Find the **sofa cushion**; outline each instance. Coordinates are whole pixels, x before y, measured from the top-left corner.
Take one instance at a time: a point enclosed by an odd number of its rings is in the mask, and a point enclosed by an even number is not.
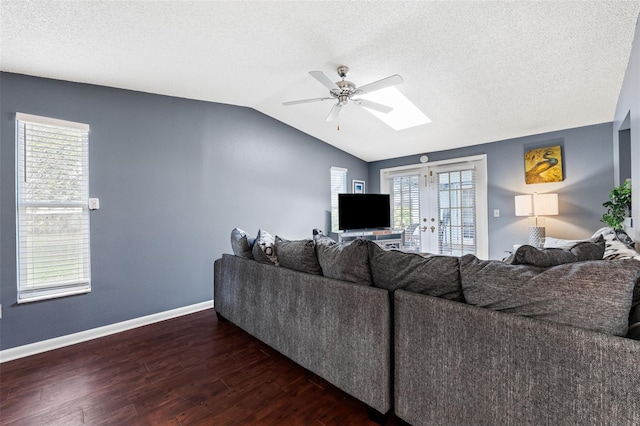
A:
[[[255,239],[251,237],[249,237],[245,231],[239,228],[234,228],[231,233],[231,244],[234,255],[248,259],[253,259],[252,249]]]
[[[505,260],[506,263],[515,264],[522,264],[543,267],[549,267],[567,263],[591,260],[602,260],[605,249],[605,243],[604,239],[601,235],[596,241],[583,241],[564,248],[551,248],[539,249],[529,245],[520,246],[514,253]]]
[[[273,236],[263,229],[259,229],[252,250],[253,258],[259,262],[278,265],[278,261],[275,249],[275,240]]]
[[[640,262],[632,260],[608,261],[591,261],[570,263],[545,269],[528,265],[512,265],[499,261],[483,261],[472,255],[465,255],[460,260],[460,270],[463,293],[467,303],[495,310],[559,323],[620,336],[626,336],[634,288],[640,277]]]
[[[316,253],[323,275],[330,278],[357,283],[364,285],[371,285],[372,281],[367,244],[365,240],[357,239],[350,242],[338,243],[327,237],[316,239]]]
[[[459,258],[450,256],[432,255],[423,256],[419,254],[403,252],[398,250],[384,250],[375,243],[369,242],[369,252],[372,276],[374,286],[391,291],[400,289],[446,299],[458,301],[464,301],[459,272]]]
[[[280,266],[291,269],[316,275],[322,275],[321,268],[315,253],[315,246],[314,241],[310,239],[290,241],[276,236],[275,241],[275,249],[277,258]]]

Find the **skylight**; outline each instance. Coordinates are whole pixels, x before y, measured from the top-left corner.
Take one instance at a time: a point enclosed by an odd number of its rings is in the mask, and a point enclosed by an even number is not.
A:
[[[367,111],[375,116],[395,130],[401,130],[429,123],[432,121],[423,113],[407,98],[395,87],[389,87],[384,89],[378,90],[358,97],[369,100],[393,107],[394,109],[390,112],[385,114],[365,107]]]

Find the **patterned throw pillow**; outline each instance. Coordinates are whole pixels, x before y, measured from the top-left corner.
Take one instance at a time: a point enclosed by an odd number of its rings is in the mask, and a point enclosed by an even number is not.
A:
[[[601,235],[605,238],[605,248],[604,259],[610,260],[617,259],[632,259],[640,260],[640,253],[635,250],[635,244],[626,232],[622,230],[615,230],[611,229]]]
[[[259,229],[255,242],[252,249],[253,258],[259,262],[278,265],[278,260],[275,251],[275,240],[273,236],[263,229]]]
[[[629,327],[629,317],[635,283],[640,282],[640,263],[634,260],[600,261],[589,261],[564,264],[545,269],[528,265],[513,265],[498,261],[487,261],[481,260],[472,255],[465,255],[460,260],[461,282],[466,303],[490,309],[554,322],[625,337]]]
[[[322,275],[321,268],[315,253],[315,246],[314,241],[310,239],[293,241],[286,240],[276,236],[275,246],[277,258],[280,266],[291,269],[316,275]]]
[[[248,236],[246,232],[239,228],[234,228],[231,233],[231,244],[234,255],[248,259],[253,259],[252,249],[255,239]]]
[[[594,241],[583,241],[566,248],[554,248],[538,249],[532,246],[526,245],[521,246],[510,256],[505,261],[505,263],[530,265],[540,267],[550,267],[568,263],[592,260],[602,260],[605,250],[605,239],[601,236]]]

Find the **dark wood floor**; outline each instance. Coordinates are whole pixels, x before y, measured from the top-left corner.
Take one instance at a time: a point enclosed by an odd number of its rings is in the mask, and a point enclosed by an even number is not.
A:
[[[213,309],[26,358],[0,364],[0,424],[5,425],[248,425],[374,425],[368,419],[366,406],[317,376],[301,367],[230,323],[218,323]],[[387,425],[400,424],[399,420],[390,418]]]

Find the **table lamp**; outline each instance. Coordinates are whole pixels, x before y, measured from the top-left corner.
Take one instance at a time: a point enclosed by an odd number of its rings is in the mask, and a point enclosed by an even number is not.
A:
[[[536,247],[541,247],[545,235],[544,218],[538,216],[558,215],[558,194],[535,194],[521,195],[515,196],[515,212],[516,216],[529,216],[528,222],[529,224],[529,245]]]

